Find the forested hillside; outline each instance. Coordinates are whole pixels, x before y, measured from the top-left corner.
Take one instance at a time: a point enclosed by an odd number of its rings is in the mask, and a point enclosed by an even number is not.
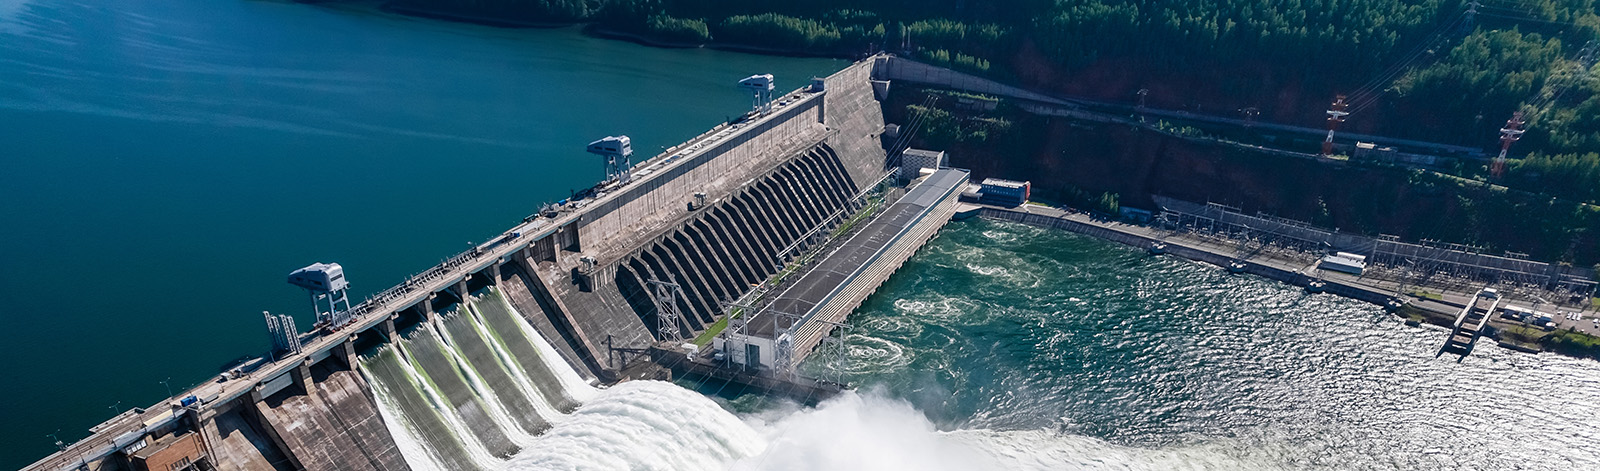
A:
[[[1514,147],[1507,183],[1589,202],[1600,197],[1600,80],[1579,67],[1584,45],[1600,34],[1595,0],[1484,0],[1471,15],[1466,0],[1435,0],[821,0],[802,2],[765,0],[395,0],[396,5],[519,21],[592,22],[595,29],[673,45],[716,44],[797,53],[854,57],[885,50],[1043,90],[1115,102],[1133,102],[1136,90],[1147,89],[1150,106],[1238,116],[1246,108],[1259,112],[1259,119],[1320,127],[1328,104],[1336,94],[1349,95],[1353,111],[1347,130],[1494,149],[1500,126],[1519,109],[1528,116],[1528,134]],[[1464,168],[1457,173],[1470,177],[1484,173],[1482,168]]]

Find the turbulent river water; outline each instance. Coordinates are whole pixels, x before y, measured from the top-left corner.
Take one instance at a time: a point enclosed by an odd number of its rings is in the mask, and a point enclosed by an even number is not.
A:
[[[952,223],[855,314],[843,371],[863,391],[797,414],[778,407],[752,416],[758,428],[778,438],[752,469],[1573,469],[1600,469],[1600,363],[1547,354],[1531,355],[1484,345],[1463,361],[1433,357],[1445,331],[1409,327],[1372,305],[1324,294],[1312,295],[1286,284],[1169,257],[1150,257],[1136,249],[1072,234],[1007,223],[974,220]],[[812,358],[806,366],[820,375],[839,363],[825,355]]]

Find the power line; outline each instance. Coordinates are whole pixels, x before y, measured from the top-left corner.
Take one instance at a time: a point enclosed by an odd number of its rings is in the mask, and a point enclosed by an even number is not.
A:
[[[1446,44],[1454,35],[1453,31],[1460,25],[1470,24],[1472,15],[1478,12],[1470,9],[1458,16],[1452,21],[1437,28],[1412,50],[1403,56],[1401,60],[1377,75],[1351,93],[1349,98],[1351,114],[1363,111],[1376,103],[1378,99],[1387,92],[1387,87],[1392,81],[1420,65],[1418,61]]]
[[[1366,94],[1387,83],[1388,78],[1406,69],[1410,64],[1429,50],[1433,49],[1433,45],[1444,35],[1467,19],[1469,13],[1464,12],[1452,21],[1436,29],[1430,34],[1415,48],[1403,56],[1401,60],[1353,91],[1350,95],[1353,99],[1360,99]]]
[[[1479,12],[1480,15],[1512,20],[1535,22],[1557,25],[1580,27],[1587,26],[1578,23],[1543,19],[1532,18],[1485,12]]]

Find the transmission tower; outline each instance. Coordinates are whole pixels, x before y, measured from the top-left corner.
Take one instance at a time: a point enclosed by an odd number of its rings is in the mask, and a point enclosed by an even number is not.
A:
[[[674,282],[652,279],[647,282],[651,286],[650,296],[657,309],[657,325],[660,341],[676,344],[682,343],[683,339],[679,326],[679,322],[682,317],[677,304],[677,299],[682,293],[681,286]]]
[[[1500,141],[1502,147],[1499,154],[1494,160],[1491,166],[1491,173],[1493,177],[1498,178],[1502,177],[1504,173],[1508,150],[1513,142],[1518,141],[1525,131],[1522,127],[1524,124],[1523,113],[1518,110],[1500,131],[1501,135]]]
[[[846,342],[851,326],[847,324],[836,324],[834,331],[840,332],[838,337],[833,336],[832,332],[822,339],[823,348],[833,351],[833,360],[830,364],[830,369],[834,376],[831,381],[842,386],[845,382],[845,372],[849,365],[848,350]]]
[[[1334,134],[1339,124],[1345,121],[1345,119],[1350,113],[1346,111],[1348,107],[1345,95],[1337,95],[1335,100],[1327,111],[1328,133],[1322,147],[1322,155],[1327,156],[1331,156],[1333,152],[1334,142]]]
[[[1461,29],[1462,32],[1468,32],[1472,31],[1475,17],[1478,13],[1478,8],[1483,5],[1477,0],[1473,0],[1467,4],[1468,8],[1465,12]]]

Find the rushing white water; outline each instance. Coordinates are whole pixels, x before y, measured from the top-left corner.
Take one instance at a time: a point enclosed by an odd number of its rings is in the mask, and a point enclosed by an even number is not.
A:
[[[540,334],[528,322],[523,321],[515,323],[531,341],[538,350],[541,359],[545,360],[545,365],[550,369],[561,384],[561,391],[570,399],[580,403],[588,401],[597,394],[598,390],[589,384],[574,370],[560,361],[560,353]],[[490,289],[493,294],[487,302],[495,302],[509,313],[518,314],[516,318],[521,319],[520,313],[514,308],[504,296]]]
[[[850,390],[812,409],[781,408],[747,418],[769,443],[762,454],[739,460],[727,469],[735,471],[868,471],[1079,470],[1281,469],[1290,465],[1278,461],[1265,449],[1238,457],[1238,450],[1219,444],[1202,447],[1147,449],[1116,445],[1094,438],[1043,430],[1015,431],[974,430],[938,431],[924,415],[905,402],[874,392],[860,394]]]
[[[533,380],[521,368],[507,368],[507,372],[518,384],[522,392],[528,396],[540,417],[552,421],[561,420],[564,416],[551,405],[552,401],[539,391]],[[515,362],[513,355],[502,342],[490,341],[488,345],[502,364],[509,365]],[[496,337],[483,321],[481,310],[473,308],[472,313],[478,321],[471,325],[477,333],[487,339],[495,339]],[[491,296],[491,300],[498,299],[504,303],[503,297]],[[516,312],[506,303],[506,308],[510,312]],[[529,332],[527,334],[532,338],[537,333]],[[484,302],[482,299],[476,302]]]
[[[400,362],[407,375],[419,388],[436,410],[421,412],[437,414],[444,422],[455,439],[464,444],[468,454],[467,458],[483,469],[498,469],[498,459],[493,456],[475,434],[467,432],[468,428],[459,416],[450,412],[447,402],[415,364],[412,360]],[[395,344],[397,351],[404,358],[413,358],[412,354],[408,353],[405,342]],[[425,332],[421,335],[434,335],[430,332]],[[439,439],[430,437],[429,441]]]
[[[670,383],[655,381],[631,381],[607,389],[540,438],[539,442],[512,460],[510,470],[669,470],[690,471],[723,469],[733,461],[756,455],[763,449],[763,440],[747,425],[704,396]]]
[[[369,375],[367,379],[368,384],[374,389],[374,394],[380,397],[378,404],[379,415],[408,466],[414,471],[441,471],[445,469],[428,451],[422,440],[412,428],[404,424],[400,418],[401,411],[397,408],[393,401],[383,399],[390,397],[389,393]]]
[[[764,442],[750,427],[706,397],[667,382],[635,381],[600,390],[585,382],[560,355],[499,293],[493,289],[443,318],[438,325],[424,324],[401,340],[363,361],[363,372],[370,379],[386,424],[390,427],[408,463],[419,470],[454,469],[576,470],[580,469],[715,470],[760,452]],[[534,411],[552,427],[540,434],[523,428],[509,400],[532,399]],[[495,457],[480,436],[498,436],[469,426],[496,428],[522,450],[505,461]],[[570,414],[559,413],[557,402],[578,405]],[[463,401],[462,384],[472,397]],[[434,358],[426,371],[422,366],[427,358]],[[454,368],[439,368],[441,361]],[[506,312],[513,320],[504,323]]]
[[[474,394],[481,398],[497,428],[504,432],[515,443],[520,446],[526,446],[533,441],[535,435],[519,426],[508,410],[504,400],[493,391],[461,351],[458,342],[464,340],[453,337],[448,330],[441,328],[436,331],[450,348],[445,349],[460,366],[459,370],[473,390]],[[457,310],[453,315],[471,317],[471,313]],[[474,318],[472,324],[480,324]]]

